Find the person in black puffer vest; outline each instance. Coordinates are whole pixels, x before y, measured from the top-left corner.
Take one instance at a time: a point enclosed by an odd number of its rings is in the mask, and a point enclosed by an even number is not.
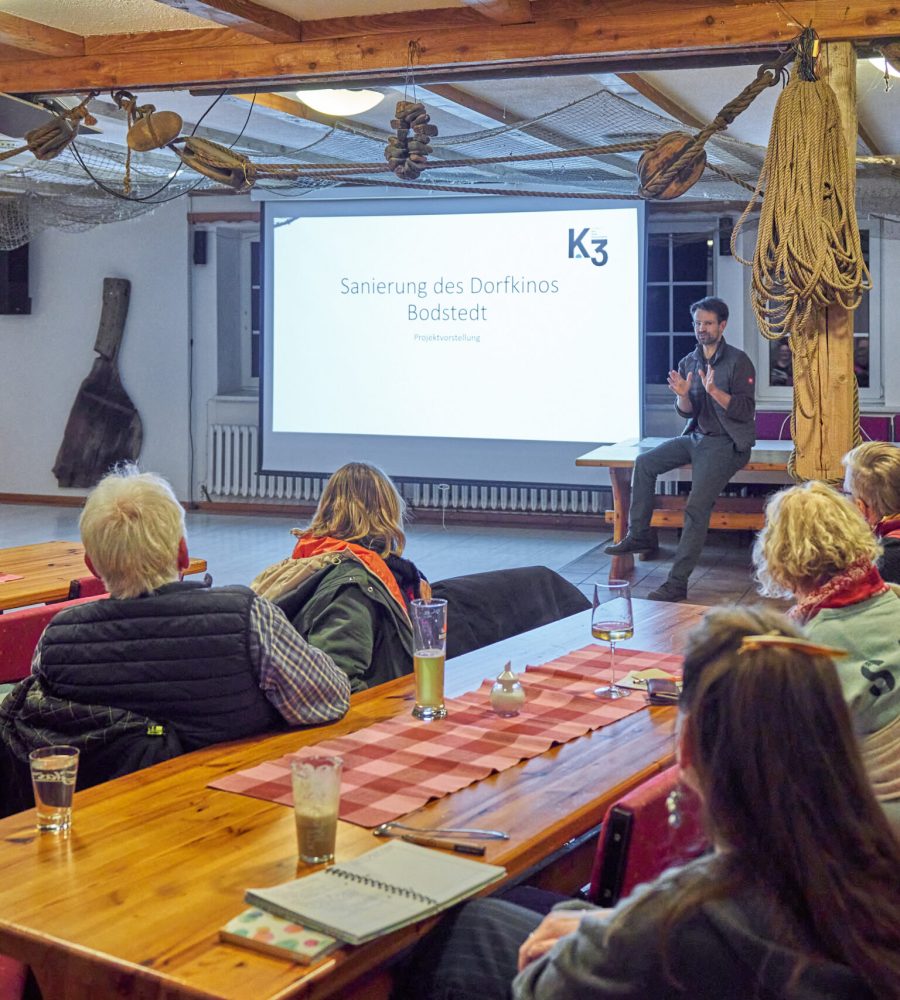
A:
[[[190,582],[179,579],[189,563],[183,511],[167,481],[125,465],[103,479],[88,498],[80,522],[88,568],[104,582],[111,597],[65,609],[50,622],[36,648],[30,676],[17,684],[0,705],[1,769],[12,775],[13,801],[4,804],[7,812],[31,805],[27,760],[30,750],[50,744],[68,744],[80,747],[79,789],[201,747],[295,725],[323,724],[343,717],[349,705],[350,682],[326,653],[307,644],[275,605],[242,586],[212,588],[210,580]]]

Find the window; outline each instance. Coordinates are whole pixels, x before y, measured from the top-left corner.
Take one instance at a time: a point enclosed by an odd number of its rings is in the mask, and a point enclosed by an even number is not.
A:
[[[241,382],[243,389],[257,389],[260,372],[261,308],[261,271],[260,242],[257,229],[253,231],[241,233],[240,276],[240,304]]]
[[[253,240],[250,244],[250,281],[249,334],[250,360],[250,377],[258,380],[260,372],[260,344],[261,304],[260,240]]]
[[[649,233],[648,238],[644,356],[644,379],[647,386],[665,386],[669,371],[676,367],[679,360],[695,348],[696,341],[693,333],[690,304],[713,293],[716,229],[695,223],[683,231],[677,231],[674,226],[666,227],[672,231]]]

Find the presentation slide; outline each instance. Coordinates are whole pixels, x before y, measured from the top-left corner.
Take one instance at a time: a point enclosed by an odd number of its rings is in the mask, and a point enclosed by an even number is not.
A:
[[[267,470],[328,472],[352,458],[379,462],[393,476],[527,482],[578,483],[573,456],[596,444],[640,435],[640,365],[642,212],[631,203],[599,208],[556,201],[523,207],[518,199],[490,199],[491,204],[456,198],[267,204],[264,253],[263,463]]]

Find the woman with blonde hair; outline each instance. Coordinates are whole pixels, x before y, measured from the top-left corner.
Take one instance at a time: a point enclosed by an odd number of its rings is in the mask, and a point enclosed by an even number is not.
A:
[[[326,652],[349,677],[354,692],[412,672],[412,633],[407,604],[413,599],[430,597],[430,586],[412,562],[403,559],[405,502],[385,472],[370,464],[355,462],[340,467],[327,482],[310,526],[304,531],[293,529],[297,539],[291,558],[263,572],[250,585],[259,593],[276,601],[308,643]]]
[[[883,580],[875,564],[882,548],[853,502],[821,482],[811,482],[775,493],[766,507],[766,522],[754,545],[753,556],[762,595],[795,598],[796,603],[789,613],[815,641],[846,650],[850,655],[836,662],[839,678],[862,744],[863,758],[877,796],[896,829],[900,830],[900,598]]]
[[[417,949],[394,995],[394,1000],[624,1000],[722,1000],[727,997],[766,1000],[896,1000],[900,995],[900,848],[871,792],[829,649],[807,641],[782,615],[765,608],[714,608],[691,633],[685,657],[677,745],[682,785],[700,797],[704,825],[714,851],[639,887],[612,911],[569,900],[544,917],[502,900],[478,900],[449,915]]]
[[[846,475],[844,487],[882,544],[883,551],[878,567],[884,579],[892,583],[900,583],[900,446],[886,442],[870,441],[856,447],[845,455],[843,461]]]

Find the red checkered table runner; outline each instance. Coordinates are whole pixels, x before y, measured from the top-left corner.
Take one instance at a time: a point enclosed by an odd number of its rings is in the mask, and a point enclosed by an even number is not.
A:
[[[594,687],[610,681],[609,648],[593,644],[540,666],[527,668],[522,681],[528,700],[518,716],[503,719],[491,710],[488,696],[494,680],[486,680],[477,690],[446,701],[447,718],[426,723],[413,719],[408,711],[348,735],[336,738],[211,782],[210,787],[292,805],[290,765],[293,760],[325,753],[343,756],[340,819],[369,828],[402,816],[434,799],[441,798],[487,776],[542,753],[555,744],[564,743],[630,715],[647,705],[643,691],[615,700],[602,700],[593,694]],[[656,668],[680,675],[681,656],[617,649],[617,678],[628,672]]]

